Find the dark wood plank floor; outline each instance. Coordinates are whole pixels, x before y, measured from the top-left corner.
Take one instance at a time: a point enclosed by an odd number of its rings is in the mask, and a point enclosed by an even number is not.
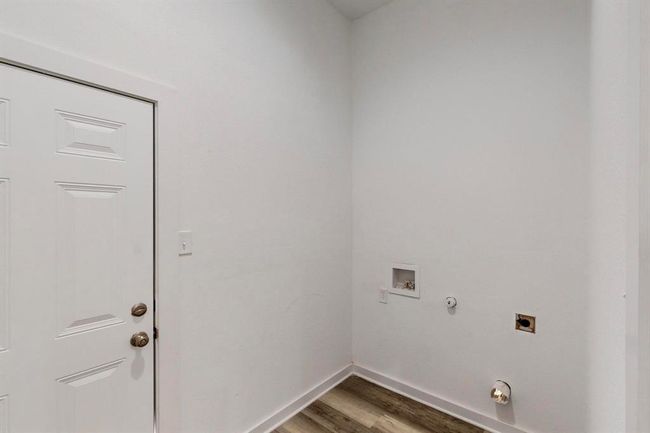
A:
[[[272,433],[485,433],[481,429],[398,394],[376,385],[356,376],[352,376],[277,429]]]

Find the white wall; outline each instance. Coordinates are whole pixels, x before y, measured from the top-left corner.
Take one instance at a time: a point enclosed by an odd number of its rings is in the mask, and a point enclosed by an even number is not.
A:
[[[0,0],[0,30],[128,72],[170,84],[177,89],[172,105],[161,107],[162,128],[167,139],[160,151],[160,237],[171,241],[179,228],[194,230],[194,256],[181,259],[164,250],[159,305],[161,320],[161,424],[163,433],[202,432],[242,433],[350,362],[351,200],[351,177],[349,25],[325,0],[173,1],[34,1]]]
[[[518,1],[512,0],[399,0],[355,22],[353,29],[354,57],[354,274],[354,362],[530,432],[623,432],[625,395],[625,324],[626,256],[628,244],[627,184],[627,51],[626,2],[575,0]],[[387,305],[378,303],[378,287],[388,284],[389,265],[397,261],[421,266],[421,300],[392,296]],[[496,409],[487,396],[495,379],[511,382],[515,398],[510,408]],[[537,335],[514,332],[514,313],[530,313],[538,317]],[[449,294],[459,298],[457,313],[449,314],[442,302]]]
[[[630,14],[639,15],[630,8],[634,1],[591,0],[590,74],[591,78],[590,105],[591,114],[590,175],[589,290],[587,295],[589,308],[587,365],[589,376],[587,395],[589,412],[587,432],[617,432],[624,431],[627,400],[624,387],[626,378],[626,312],[625,293],[631,305],[638,305],[638,260],[639,256],[638,205],[639,184],[638,177],[638,107],[639,89],[634,68],[638,68],[638,43],[631,40],[635,36]],[[645,432],[628,425],[628,432]],[[603,394],[603,389],[612,389],[614,395]]]
[[[353,53],[349,52],[350,25],[323,0],[20,1],[0,0],[0,30],[176,87],[173,104],[161,108],[162,129],[168,139],[160,150],[160,233],[163,245],[173,246],[177,229],[194,229],[195,255],[181,260],[167,247],[161,265],[161,423],[163,433],[243,432],[351,361],[350,328],[354,331],[355,362],[531,432],[622,433],[624,396],[624,290],[642,298],[628,272],[635,266],[635,228],[630,222],[636,193],[633,148],[627,148],[627,29],[626,0],[399,0],[354,23]],[[392,296],[387,306],[378,303],[377,289],[386,283],[389,264],[402,261],[418,263],[422,273],[422,299],[418,301]],[[486,396],[491,384],[501,377],[514,385],[514,405],[498,412]],[[540,328],[536,336],[514,333],[514,312],[537,314]],[[441,301],[452,294],[461,302],[455,315],[448,314]],[[642,315],[627,325],[629,335],[641,327]],[[354,88],[348,77],[354,54]],[[353,281],[354,325],[349,289]],[[354,221],[350,191],[354,180]],[[351,153],[351,118],[355,152]],[[648,392],[639,390],[641,405]]]

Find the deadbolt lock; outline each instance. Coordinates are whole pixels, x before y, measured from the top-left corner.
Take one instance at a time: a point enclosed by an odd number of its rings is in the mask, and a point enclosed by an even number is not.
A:
[[[130,341],[130,344],[135,347],[142,347],[146,346],[149,342],[149,337],[147,333],[145,332],[139,332],[134,334],[133,334]]]
[[[148,308],[146,304],[143,303],[139,303],[132,306],[131,312],[132,316],[139,317],[143,316],[148,310]]]

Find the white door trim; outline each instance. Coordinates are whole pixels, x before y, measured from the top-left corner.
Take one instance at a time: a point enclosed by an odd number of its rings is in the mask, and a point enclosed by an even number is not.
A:
[[[4,33],[0,33],[0,61],[23,67],[84,84],[156,103],[169,99],[175,90],[172,86],[146,79],[57,50],[53,48],[47,47]]]
[[[154,297],[156,305],[154,320],[155,326],[165,332],[169,331],[167,343],[173,348],[173,326],[166,328],[160,320],[160,310],[167,307],[160,299],[159,294],[178,286],[178,268],[175,253],[175,233],[178,226],[178,213],[172,210],[177,209],[178,199],[178,171],[174,163],[161,167],[160,156],[161,148],[167,143],[174,143],[175,130],[172,122],[165,122],[167,115],[166,109],[173,103],[176,90],[171,86],[149,80],[77,57],[49,47],[30,42],[15,36],[0,32],[0,62],[119,94],[151,102],[154,107],[154,247]],[[175,431],[180,420],[178,415],[168,414],[169,421],[163,429],[160,425],[160,388],[169,384],[167,391],[170,396],[177,395],[177,371],[173,364],[165,367],[161,375],[160,353],[161,348],[160,341],[155,341],[155,386],[154,431]],[[161,168],[165,171],[165,187],[164,208],[172,211],[166,212],[163,230],[166,235],[161,235],[160,207],[160,180],[158,176]]]

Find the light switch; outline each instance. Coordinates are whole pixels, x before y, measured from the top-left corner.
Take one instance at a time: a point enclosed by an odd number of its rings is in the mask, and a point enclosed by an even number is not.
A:
[[[180,231],[178,239],[178,253],[180,256],[187,255],[191,255],[193,247],[192,236],[192,231]]]

